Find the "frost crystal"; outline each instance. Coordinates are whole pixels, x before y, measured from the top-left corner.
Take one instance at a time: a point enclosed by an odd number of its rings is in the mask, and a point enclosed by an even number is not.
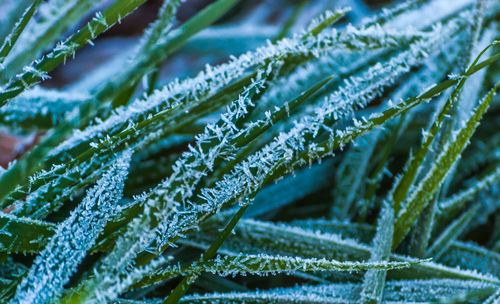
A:
[[[111,167],[102,177],[92,189],[88,190],[84,199],[65,221],[59,224],[55,234],[50,240],[46,247],[35,260],[34,264],[19,286],[16,294],[11,303],[49,303],[61,295],[62,288],[67,282],[103,230],[105,223],[120,211],[117,203],[121,198],[124,184],[127,174],[132,152],[128,150],[119,155]]]

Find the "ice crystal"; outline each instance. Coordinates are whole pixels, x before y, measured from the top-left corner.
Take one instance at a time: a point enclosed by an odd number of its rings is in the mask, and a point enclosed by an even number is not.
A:
[[[500,6],[496,0],[398,0],[376,12],[363,1],[328,1],[258,1],[235,6],[239,0],[216,0],[191,15],[192,1],[166,0],[159,5],[158,14],[140,36],[116,39],[100,34],[127,19],[146,0],[80,1],[69,0],[0,1],[0,64],[0,121],[3,134],[0,163],[11,163],[0,171],[0,303],[397,303],[498,303],[500,282],[499,150],[498,119],[498,25]]]
[[[45,248],[36,259],[28,274],[18,287],[17,292],[11,303],[49,303],[61,295],[62,288],[67,282],[89,250],[95,243],[98,236],[102,232],[107,221],[120,211],[117,203],[121,198],[124,184],[128,171],[132,151],[125,151],[117,159],[94,187],[89,190],[81,203],[64,222],[60,223],[54,235],[50,240]]]

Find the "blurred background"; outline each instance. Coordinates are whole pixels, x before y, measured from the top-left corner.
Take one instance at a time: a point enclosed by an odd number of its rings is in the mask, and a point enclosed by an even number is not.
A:
[[[169,58],[162,69],[162,78],[187,76],[198,71],[206,64],[215,64],[219,61],[224,61],[229,54],[237,55],[242,52],[255,48],[264,43],[267,39],[272,40],[278,35],[282,26],[293,19],[293,25],[290,31],[300,31],[315,17],[327,9],[332,9],[349,6],[353,8],[342,23],[357,23],[361,19],[372,14],[385,5],[390,5],[393,1],[385,0],[241,0],[238,5],[216,23],[212,27],[221,30],[228,25],[240,24],[243,30],[235,30],[230,33],[220,31],[218,36],[216,32],[206,31],[199,34],[180,51],[176,55]],[[94,46],[87,45],[74,59],[52,73],[52,79],[44,83],[44,86],[60,88],[79,79],[91,69],[108,60],[120,54],[129,52],[140,37],[145,29],[156,17],[159,9],[164,0],[149,0],[133,13],[99,37]],[[177,17],[179,23],[185,22],[214,0],[186,0],[179,10]],[[78,27],[87,22],[96,12],[92,10],[86,19],[82,20]],[[104,0],[101,5],[102,9],[113,0]]]

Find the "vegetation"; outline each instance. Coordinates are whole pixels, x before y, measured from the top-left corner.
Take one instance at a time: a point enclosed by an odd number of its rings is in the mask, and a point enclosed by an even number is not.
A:
[[[190,4],[180,0],[164,0],[155,20],[133,44],[58,89],[46,86],[55,72],[91,45],[100,43],[99,37],[148,0],[34,0],[2,0],[0,63],[0,123],[4,132],[25,137],[35,132],[39,139],[34,147],[0,173],[0,285],[0,303],[454,303],[500,303],[500,207],[498,196],[500,153],[500,101],[495,95],[500,82],[500,3],[496,0],[410,0],[393,4],[373,13],[360,1],[351,1],[353,7],[337,7],[333,1],[264,1],[215,0],[186,21],[177,21],[178,9]],[[177,59],[190,66],[185,71],[172,73],[164,64]],[[197,56],[207,66],[203,69],[191,62]],[[275,18],[270,26],[263,22]]]

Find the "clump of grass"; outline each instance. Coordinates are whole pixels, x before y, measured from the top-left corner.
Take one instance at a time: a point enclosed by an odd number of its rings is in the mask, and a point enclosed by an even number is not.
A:
[[[9,165],[0,175],[0,303],[419,303],[440,302],[497,303],[500,299],[500,217],[497,188],[499,177],[498,129],[499,43],[500,4],[494,0],[408,0],[372,13],[356,0],[353,9],[332,7],[330,1],[262,2],[252,12],[249,5],[237,8],[238,0],[216,0],[183,23],[176,21],[178,8],[187,4],[180,0],[164,0],[157,16],[131,50],[126,49],[61,89],[48,89],[45,85],[54,69],[79,56],[79,51],[140,6],[147,0],[115,0],[105,5],[96,0],[2,1],[0,7],[10,12],[2,21],[0,56],[0,121],[5,131],[22,136],[32,131],[43,135],[33,149]],[[161,74],[170,58],[189,60],[201,54],[201,59],[223,62],[187,71],[173,80]],[[274,25],[262,25],[269,15],[278,20]]]

